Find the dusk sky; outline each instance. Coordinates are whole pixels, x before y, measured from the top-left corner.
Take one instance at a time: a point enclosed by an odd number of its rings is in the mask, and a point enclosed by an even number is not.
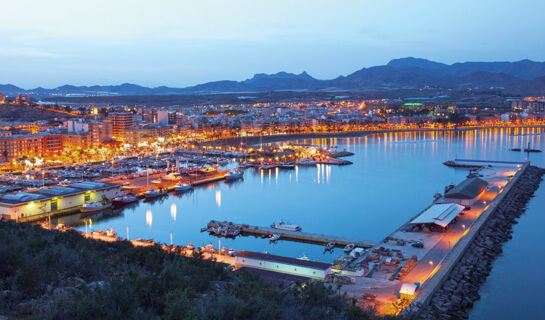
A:
[[[9,83],[29,89],[38,86],[53,87],[65,84],[83,85],[133,83],[149,86],[163,85],[181,87],[216,80],[243,80],[257,73],[272,73],[283,71],[298,73],[305,71],[318,79],[328,79],[353,72],[363,67],[384,64],[394,58],[413,56],[448,63],[463,61],[512,61],[526,59],[545,61],[545,29],[543,25],[544,1],[535,0],[423,1],[390,0],[380,1],[353,0],[243,1],[210,0],[188,1],[175,0],[139,1],[96,0],[87,2],[68,0],[33,1],[29,0],[5,1],[1,5],[0,34],[0,83]]]

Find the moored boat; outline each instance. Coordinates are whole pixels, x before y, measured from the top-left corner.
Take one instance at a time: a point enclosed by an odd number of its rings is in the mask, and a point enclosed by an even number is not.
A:
[[[289,224],[282,221],[279,223],[273,223],[271,226],[271,228],[280,229],[278,230],[295,231],[301,231],[301,227],[297,225]]]
[[[95,212],[103,210],[108,208],[112,206],[111,202],[104,203],[100,202],[85,202],[80,208],[80,212],[84,213]]]
[[[237,180],[243,178],[243,171],[239,169],[236,169],[232,170],[228,170],[230,171],[226,174],[225,175],[225,179],[228,181],[232,181]]]
[[[138,201],[138,198],[135,196],[120,196],[122,197],[117,197],[113,199],[112,200],[113,204],[116,205],[126,205],[132,203],[134,203]]]
[[[174,186],[174,191],[178,193],[186,192],[191,190],[194,188],[189,184],[179,183]]]
[[[155,189],[149,189],[144,193],[144,197],[147,199],[151,199],[163,196],[167,193],[166,192]]]

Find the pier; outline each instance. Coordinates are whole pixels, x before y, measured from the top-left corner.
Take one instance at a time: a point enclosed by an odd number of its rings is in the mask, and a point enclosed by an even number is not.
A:
[[[325,245],[334,241],[337,247],[343,247],[349,244],[353,244],[357,247],[364,248],[370,248],[376,246],[378,242],[356,239],[320,234],[309,233],[300,231],[295,231],[283,230],[270,227],[254,226],[243,224],[237,224],[224,221],[225,222],[211,220],[208,225],[216,224],[240,228],[241,234],[247,236],[247,235],[262,236],[269,236],[275,234],[280,235],[280,240],[286,240],[316,244]]]

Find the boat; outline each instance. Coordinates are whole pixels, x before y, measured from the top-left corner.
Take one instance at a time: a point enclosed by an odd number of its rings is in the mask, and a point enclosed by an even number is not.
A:
[[[280,239],[280,235],[278,234],[273,234],[269,236],[269,241],[274,243],[278,241]]]
[[[147,199],[151,199],[163,196],[167,193],[166,192],[154,189],[149,189],[144,193],[144,197]]]
[[[225,248],[221,248],[220,253],[221,255],[234,256],[234,255],[236,252],[236,250],[235,249]]]
[[[190,250],[194,250],[195,248],[194,244],[190,243],[186,246],[186,249]]]
[[[155,245],[155,244],[154,240],[150,239],[148,240],[138,238],[140,239],[131,240],[131,242],[134,246],[147,247]]]
[[[280,163],[279,168],[284,169],[293,169],[295,168],[295,164],[293,163]]]
[[[282,230],[291,231],[301,231],[301,227],[297,225],[294,225],[286,223],[282,221],[279,223],[275,223],[271,224],[271,228]]]
[[[100,202],[85,202],[80,208],[80,212],[84,213],[95,212],[103,210],[108,208],[112,206],[111,202],[104,203]]]
[[[213,254],[217,253],[217,249],[215,247],[214,248],[212,244],[207,244],[209,245],[206,245],[202,247],[201,246],[201,251],[208,253]]]
[[[306,158],[301,158],[303,159],[299,159],[294,163],[301,166],[313,166],[317,164],[318,163],[314,160]]]
[[[113,204],[118,206],[123,205],[125,205],[137,202],[138,200],[139,199],[135,196],[120,196],[122,197],[117,197],[113,199],[112,200]]]
[[[239,169],[234,169],[236,170],[228,170],[230,171],[226,174],[225,175],[225,179],[228,181],[232,181],[237,180],[243,178],[243,171]]]
[[[309,261],[311,260],[306,256],[306,255],[304,252],[302,256],[297,258],[298,260]]]
[[[190,184],[180,183],[179,183],[174,186],[174,188],[175,192],[180,193],[186,192],[191,190],[193,188]]]
[[[334,249],[336,245],[336,243],[332,241],[332,242],[327,243],[325,247],[324,252],[332,252]]]
[[[350,252],[355,248],[355,245],[351,243],[349,244],[347,244],[344,248],[344,252],[348,254]]]
[[[166,181],[178,181],[182,178],[180,177],[174,173],[169,173],[171,174],[166,175],[160,178]]]
[[[101,230],[95,230],[90,233],[86,236],[96,240],[106,241],[111,242],[119,240],[115,237],[118,235],[114,231],[112,227],[105,232]]]

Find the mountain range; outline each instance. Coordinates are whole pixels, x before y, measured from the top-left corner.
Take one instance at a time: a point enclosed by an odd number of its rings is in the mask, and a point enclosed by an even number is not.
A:
[[[240,93],[283,91],[364,91],[406,89],[417,89],[425,87],[433,87],[441,89],[489,89],[502,90],[507,94],[528,94],[541,95],[545,94],[545,62],[538,62],[527,60],[512,62],[471,62],[455,63],[450,65],[419,58],[410,57],[391,60],[388,64],[361,69],[348,75],[328,80],[321,80],[314,78],[305,72],[298,74],[279,72],[275,74],[255,74],[252,78],[242,81],[227,80],[210,82],[183,88],[175,88],[163,86],[151,88],[127,83],[119,85],[96,86],[78,86],[66,85],[51,89],[39,88],[26,90],[10,84],[0,85],[0,93],[10,96],[18,94],[28,94],[36,98],[82,96],[92,96],[162,95]]]

